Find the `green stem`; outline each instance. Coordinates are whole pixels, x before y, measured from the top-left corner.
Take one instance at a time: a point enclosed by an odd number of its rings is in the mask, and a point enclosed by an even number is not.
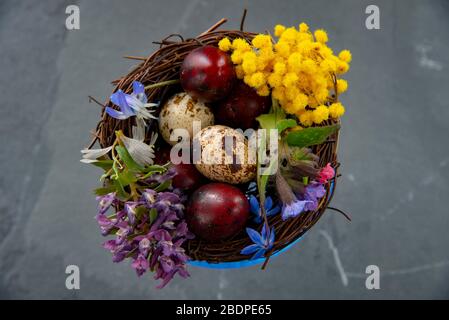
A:
[[[156,88],[163,86],[175,84],[179,83],[181,81],[178,79],[173,79],[175,80],[170,80],[164,81],[149,85],[145,86],[145,90]]]

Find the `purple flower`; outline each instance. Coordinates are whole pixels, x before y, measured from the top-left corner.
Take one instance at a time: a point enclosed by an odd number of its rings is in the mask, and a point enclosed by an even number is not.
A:
[[[143,239],[139,241],[139,252],[145,256],[147,256],[149,251],[151,247],[151,241],[147,238],[143,238]]]
[[[246,232],[254,244],[248,246],[243,249],[240,253],[246,255],[254,254],[250,259],[254,259],[261,258],[269,250],[273,247],[274,242],[275,238],[275,231],[273,226],[270,230],[265,223],[260,234],[255,230],[250,228],[246,228]]]
[[[174,262],[170,258],[169,256],[165,255],[163,257],[162,255],[159,261],[163,270],[165,273],[169,273],[173,271],[174,270],[176,266]]]
[[[155,271],[155,278],[162,280],[158,287],[162,289],[177,273],[182,277],[187,277],[186,263],[189,259],[182,245],[188,239],[193,238],[193,234],[189,232],[187,225],[183,217],[184,207],[183,203],[185,196],[179,189],[172,192],[157,192],[151,189],[147,189],[142,192],[141,198],[136,201],[120,202],[112,196],[101,198],[101,213],[111,205],[111,199],[122,209],[109,218],[102,214],[97,215],[97,220],[104,234],[109,234],[113,231],[116,237],[103,243],[103,247],[112,253],[114,262],[119,262],[127,258],[132,260],[132,268],[136,270],[137,275],[140,276],[150,269]],[[149,217],[156,213],[155,220]],[[137,214],[142,206],[142,214]]]
[[[162,279],[161,283],[157,286],[158,290],[164,288],[173,278],[178,273],[181,277],[185,278],[189,276],[189,274],[186,269],[185,264],[178,264],[174,263],[171,259],[165,257],[161,259],[161,268],[158,268],[155,275],[155,279]]]
[[[103,245],[104,248],[108,250],[113,254],[113,258],[112,259],[114,263],[120,262],[124,260],[129,252],[129,247],[124,244],[117,244],[115,240],[107,240]]]
[[[263,221],[262,215],[262,211],[258,200],[255,196],[251,195],[249,200],[250,204],[251,213],[255,216],[254,218],[254,222],[259,224]],[[265,204],[264,206],[267,217],[272,216],[278,214],[280,210],[280,206],[278,205],[274,205],[271,197],[267,197],[265,200]]]
[[[281,216],[284,221],[290,218],[295,217],[302,213],[305,207],[309,200],[299,200],[293,192],[290,186],[282,175],[278,171],[276,174],[276,188],[280,199],[282,203],[282,211]]]
[[[159,213],[164,212],[162,213],[168,214],[169,212],[173,212],[177,214],[181,217],[183,216],[184,205],[181,202],[181,197],[177,194],[173,192],[162,192],[158,193],[151,189],[147,189],[143,194],[142,200],[146,202],[147,206],[150,208],[155,208]]]
[[[127,202],[125,205],[125,211],[127,215],[129,223],[132,224],[134,224],[136,219],[136,209],[139,204],[140,203],[134,202]]]
[[[169,272],[165,272],[163,268],[159,268],[156,272],[155,279],[162,279],[162,281],[157,287],[157,289],[161,289],[165,287],[173,278],[176,273],[176,270],[173,270]]]
[[[103,214],[99,214],[95,217],[100,227],[101,232],[103,236],[104,236],[108,235],[111,230],[115,227],[115,224],[117,220],[113,218],[109,218],[107,217]]]
[[[130,234],[131,230],[130,228],[126,227],[120,227],[118,231],[116,233],[116,243],[119,244],[123,243],[128,235]]]
[[[284,221],[290,218],[298,216],[298,215],[304,211],[305,207],[309,202],[310,201],[305,201],[295,200],[294,202],[288,203],[283,204],[282,211],[282,218]]]
[[[99,211],[97,212],[101,215],[102,215],[107,212],[107,211],[110,207],[112,205],[116,202],[116,193],[114,192],[101,196],[97,196],[95,200],[99,201],[98,208]]]
[[[148,183],[157,183],[161,184],[166,182],[167,181],[172,179],[175,177],[177,173],[176,172],[173,168],[171,168],[161,174],[157,173],[156,173],[150,176],[146,181]]]
[[[130,94],[125,94],[120,88],[118,91],[111,95],[110,99],[113,104],[117,105],[120,109],[120,112],[110,107],[106,107],[105,111],[109,115],[114,118],[121,120],[127,119],[132,116],[135,116],[140,119],[149,119],[151,118],[156,119],[147,108],[154,107],[158,105],[153,103],[148,103],[147,98],[143,84],[137,81],[133,81],[133,92]]]
[[[326,190],[322,184],[316,182],[312,182],[312,183],[308,185],[305,187],[305,191],[303,195],[298,195],[301,200],[307,201],[307,202],[304,207],[305,211],[313,211],[317,209],[318,208],[319,200],[326,194]]]
[[[142,194],[143,201],[145,201],[147,206],[147,207],[152,208],[153,204],[156,202],[157,196],[157,192],[151,189],[146,189]]]
[[[149,262],[146,257],[141,254],[139,254],[137,258],[133,261],[131,265],[133,269],[135,269],[137,274],[139,277],[145,273],[149,268]]]
[[[178,225],[176,231],[176,237],[178,237],[188,239],[193,239],[194,237],[194,236],[188,229],[187,223],[185,221],[181,221]]]

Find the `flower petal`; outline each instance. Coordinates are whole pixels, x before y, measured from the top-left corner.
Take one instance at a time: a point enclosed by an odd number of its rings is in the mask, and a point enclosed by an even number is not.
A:
[[[259,203],[257,199],[254,195],[251,195],[249,200],[251,213],[255,214],[256,216],[260,216],[260,208]]]
[[[126,94],[120,89],[118,91],[111,95],[110,100],[115,104],[120,107],[121,112],[125,115],[129,117],[135,115],[135,113],[130,106],[127,101],[127,98],[131,96]]]
[[[144,109],[144,105],[136,96],[130,95],[126,95],[125,98],[127,103],[134,113],[138,112],[142,109]]]
[[[133,159],[135,161],[142,166],[151,165],[155,162],[153,160],[155,156],[154,152],[153,147],[146,144],[144,142],[129,138],[123,135],[122,134],[121,139],[126,148]]]
[[[261,234],[260,234],[255,230],[250,228],[246,228],[246,231],[251,240],[255,243],[261,245],[259,246],[263,246],[264,244]]]
[[[125,113],[121,112],[109,107],[106,107],[105,112],[110,116],[114,118],[119,120],[123,120],[129,118],[129,116],[124,114]]]
[[[145,89],[142,83],[138,81],[133,81],[132,85],[133,87],[133,93],[136,95],[143,93],[145,93]]]
[[[271,229],[269,241],[268,240],[269,244],[269,248],[270,250],[273,245],[275,240],[275,230],[273,226]]]
[[[241,252],[240,253],[244,255],[249,255],[254,253],[261,248],[260,247],[260,246],[256,244],[251,244],[253,245],[250,245],[241,250]]]
[[[262,228],[261,235],[264,242],[264,245],[267,245],[269,238],[269,234],[270,236],[269,232],[270,232],[269,226],[267,229],[267,224],[264,223],[263,227]]]
[[[82,158],[88,160],[95,160],[107,154],[112,150],[112,146],[109,147],[101,149],[85,149],[81,150],[82,155],[83,154]]]
[[[139,100],[143,103],[146,104],[148,101],[148,99],[145,93],[145,89],[144,85],[140,82],[138,81],[134,81],[132,85],[133,85],[133,95]]]
[[[305,205],[311,201],[306,200],[302,201],[298,200],[289,204],[285,204],[282,209],[282,218],[284,221],[292,217],[295,217],[302,213],[304,210]]]
[[[268,196],[265,200],[265,202],[264,206],[267,211],[272,208],[273,204],[273,202],[272,198]]]
[[[254,223],[258,224],[262,223],[262,217],[260,216],[256,216],[256,218],[255,216],[253,220],[254,222]]]
[[[262,248],[258,250],[251,258],[251,260],[257,259],[263,257],[266,251],[266,250]]]
[[[133,126],[132,129],[132,133],[133,139],[140,141],[144,141],[145,137],[146,127],[145,123],[143,119],[137,118],[136,121],[137,126]]]
[[[267,216],[272,216],[278,214],[280,212],[281,208],[279,205],[276,205],[276,206],[267,211]]]

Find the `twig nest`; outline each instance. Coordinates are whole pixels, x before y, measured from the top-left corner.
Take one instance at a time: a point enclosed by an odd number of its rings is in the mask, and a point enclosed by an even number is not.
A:
[[[194,137],[194,150],[201,149],[201,156],[199,160],[196,164],[196,168],[205,176],[211,180],[233,184],[245,183],[255,179],[256,175],[256,162],[255,155],[250,152],[247,140],[243,134],[229,127],[217,125],[204,128]]]
[[[198,121],[200,128],[203,128],[214,124],[214,116],[210,109],[202,102],[184,92],[176,94],[167,101],[160,112],[159,123],[160,132],[164,140],[171,145],[174,145],[180,141],[181,136],[174,131],[177,129],[185,129],[189,134],[188,138],[192,138],[193,134],[193,125],[194,121]]]

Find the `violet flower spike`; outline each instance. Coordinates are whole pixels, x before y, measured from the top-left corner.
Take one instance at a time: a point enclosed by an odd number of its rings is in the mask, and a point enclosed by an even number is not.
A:
[[[275,239],[275,231],[273,226],[270,230],[266,223],[264,224],[260,233],[255,230],[251,228],[246,228],[246,232],[254,244],[248,246],[243,249],[240,253],[244,255],[248,255],[253,254],[251,260],[260,258],[264,256],[266,252],[270,250],[273,246]]]
[[[130,94],[126,94],[120,89],[116,92],[110,96],[110,101],[120,108],[120,112],[110,107],[106,107],[105,111],[110,116],[119,120],[123,120],[135,115],[139,119],[145,120],[146,119],[157,119],[150,113],[153,111],[147,110],[158,105],[154,103],[148,103],[147,97],[145,93],[145,89],[142,83],[135,81],[133,83],[133,92]]]
[[[263,221],[262,212],[259,201],[258,200],[255,196],[251,195],[249,200],[251,213],[255,216],[253,220],[255,223],[259,224]],[[279,205],[274,205],[273,201],[271,197],[267,197],[265,200],[265,204],[264,206],[267,217],[269,217],[275,215],[279,213],[281,209]]]

